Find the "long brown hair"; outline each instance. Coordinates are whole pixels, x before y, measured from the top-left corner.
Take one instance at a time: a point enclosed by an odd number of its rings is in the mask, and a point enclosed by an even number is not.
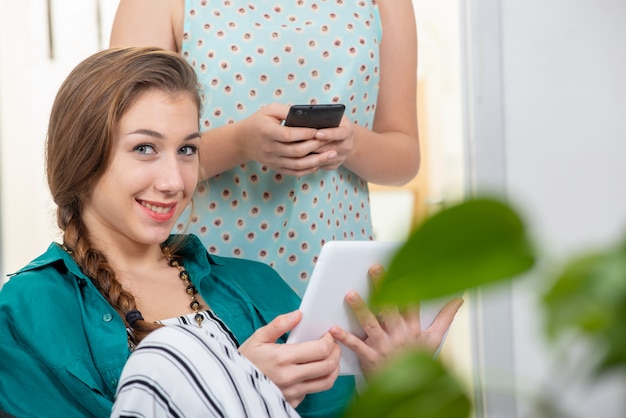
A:
[[[152,47],[111,48],[97,53],[82,61],[69,75],[59,89],[51,111],[47,137],[46,154],[47,178],[52,197],[57,206],[57,223],[63,234],[63,242],[85,274],[89,277],[101,293],[117,311],[128,327],[125,317],[128,312],[136,309],[135,299],[132,294],[124,290],[104,254],[93,247],[88,231],[82,220],[82,206],[94,186],[109,165],[113,142],[120,119],[140,95],[149,90],[157,90],[171,95],[188,94],[196,103],[200,115],[201,99],[197,78],[191,66],[178,54]],[[133,339],[136,344],[159,325],[140,320],[132,325]]]

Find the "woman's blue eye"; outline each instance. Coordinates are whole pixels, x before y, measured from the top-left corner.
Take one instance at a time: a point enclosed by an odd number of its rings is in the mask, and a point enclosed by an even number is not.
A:
[[[179,149],[179,154],[186,155],[184,156],[189,156],[193,155],[197,153],[197,148],[196,146],[188,145],[189,146],[184,146]]]
[[[154,147],[150,145],[144,144],[140,145],[138,145],[135,149],[138,153],[145,154],[147,154],[146,155],[155,153]]]

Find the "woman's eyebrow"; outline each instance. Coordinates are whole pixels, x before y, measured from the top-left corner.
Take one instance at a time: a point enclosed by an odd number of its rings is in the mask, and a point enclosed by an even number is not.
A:
[[[162,134],[156,131],[150,129],[146,129],[142,128],[128,133],[127,135],[132,135],[136,134],[153,137],[155,138],[162,139],[165,137]],[[184,137],[184,141],[192,140],[201,137],[201,134],[198,132],[194,132]]]
[[[201,136],[200,132],[195,132],[195,133],[188,135],[183,139],[186,141],[196,139],[196,138],[200,138]]]
[[[127,135],[133,135],[137,134],[147,136],[149,136],[161,139],[163,138],[163,135],[156,131],[142,128],[143,129],[138,129],[134,131],[129,132]]]

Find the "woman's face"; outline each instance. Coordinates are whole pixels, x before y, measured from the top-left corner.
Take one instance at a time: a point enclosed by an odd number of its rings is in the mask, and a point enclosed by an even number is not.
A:
[[[200,138],[198,130],[198,110],[192,98],[183,93],[172,96],[156,90],[149,90],[141,95],[121,118],[113,144],[110,163],[101,178],[97,181],[83,210],[83,219],[94,242],[101,241],[123,247],[127,245],[161,243],[167,239],[174,224],[184,209],[189,204],[197,183],[199,166],[198,150]]]

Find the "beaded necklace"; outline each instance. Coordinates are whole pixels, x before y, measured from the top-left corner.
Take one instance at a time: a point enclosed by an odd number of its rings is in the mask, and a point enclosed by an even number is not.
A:
[[[161,246],[161,249],[166,258],[168,265],[175,268],[179,271],[179,277],[185,286],[187,294],[191,295],[191,301],[189,306],[195,313],[194,319],[196,322],[198,327],[201,328],[204,317],[199,312],[202,306],[197,299],[197,289],[190,280],[190,276],[182,264],[171,253],[169,247],[165,246]],[[131,328],[127,330],[128,344],[130,351],[134,351],[136,346],[132,337],[132,328],[137,320],[144,320],[141,314],[138,310],[130,310],[125,316],[127,322]]]
[[[187,294],[191,295],[191,301],[189,306],[195,313],[194,319],[199,327],[202,327],[202,323],[205,318],[199,312],[202,306],[197,299],[197,290],[190,280],[190,276],[183,266],[171,253],[170,249],[166,246],[162,246],[162,251],[166,258],[169,265],[178,269],[179,273],[179,277],[185,286]]]

